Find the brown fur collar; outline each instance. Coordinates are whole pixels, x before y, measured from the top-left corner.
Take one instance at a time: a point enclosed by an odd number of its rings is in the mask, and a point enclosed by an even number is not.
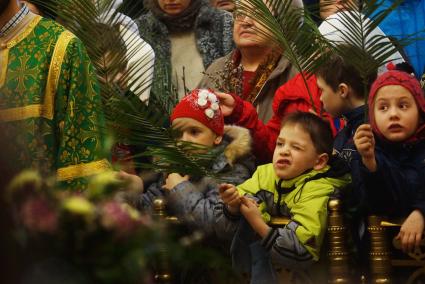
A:
[[[249,130],[245,128],[233,125],[226,125],[224,129],[224,134],[230,137],[231,141],[224,151],[224,154],[228,160],[231,166],[235,161],[251,152],[251,148],[252,140]]]

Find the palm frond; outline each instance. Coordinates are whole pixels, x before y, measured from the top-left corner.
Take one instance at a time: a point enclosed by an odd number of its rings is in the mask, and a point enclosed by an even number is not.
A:
[[[330,52],[334,52],[343,57],[346,62],[358,70],[366,87],[368,78],[380,67],[388,62],[390,57],[398,51],[397,46],[404,46],[416,40],[413,36],[400,40],[396,44],[386,36],[373,34],[375,29],[403,0],[395,0],[389,8],[378,12],[378,7],[382,4],[383,0],[346,1],[343,9],[337,9],[339,18],[333,22],[332,16],[325,21],[333,30],[338,40],[327,40],[330,36],[321,34],[313,18],[318,8],[322,11],[334,10],[335,0],[323,1],[311,11],[292,6],[293,0],[241,0],[236,7],[237,13],[241,13],[254,19],[265,28],[258,31],[279,46],[288,59],[300,72],[313,73],[323,64],[327,62]],[[340,47],[340,42],[355,48]],[[368,91],[365,87],[364,93],[367,100]]]
[[[129,31],[133,28],[130,23],[123,21],[124,16],[117,11],[113,0],[56,0],[45,4],[43,0],[32,0],[41,5],[49,5],[49,9],[54,10],[61,22],[83,42],[96,69],[101,87],[101,94],[103,103],[102,110],[105,114],[107,126],[107,130],[113,137],[116,142],[142,147],[148,149],[143,153],[138,153],[137,157],[141,155],[155,157],[152,163],[142,166],[152,168],[158,171],[176,172],[198,176],[216,176],[208,168],[212,162],[220,153],[215,150],[191,143],[180,143],[176,137],[175,132],[167,127],[170,113],[177,101],[177,96],[165,95],[174,93],[170,82],[166,80],[168,73],[154,79],[161,82],[160,89],[150,93],[149,104],[144,103],[134,94],[145,91],[150,88],[152,81],[140,79],[144,74],[144,70],[153,67],[153,62],[139,58],[131,65],[127,64],[141,50],[140,39],[137,33],[129,33],[125,37],[123,32]],[[131,6],[125,8],[131,11]]]

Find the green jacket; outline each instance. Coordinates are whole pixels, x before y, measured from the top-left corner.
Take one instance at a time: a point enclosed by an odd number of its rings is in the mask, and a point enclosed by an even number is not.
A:
[[[326,166],[323,170],[318,171],[312,170],[304,174],[290,180],[281,180],[276,176],[273,168],[273,164],[267,164],[258,167],[252,178],[237,186],[238,190],[241,195],[251,195],[262,201],[260,207],[263,217],[266,222],[270,222],[270,216],[285,216],[289,218],[298,225],[294,231],[297,239],[308,251],[313,256],[314,260],[318,260],[320,248],[324,237],[327,220],[327,205],[330,194],[338,187],[345,187],[351,180],[350,174],[343,174],[342,176],[330,177],[330,166]],[[270,247],[279,240],[279,229],[272,229],[269,234],[263,241],[266,247]],[[291,227],[289,223],[286,227]],[[278,202],[280,198],[280,207]]]

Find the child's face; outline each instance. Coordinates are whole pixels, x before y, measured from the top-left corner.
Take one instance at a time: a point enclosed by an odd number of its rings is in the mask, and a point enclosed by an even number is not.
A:
[[[169,15],[176,16],[174,15],[178,15],[181,13],[190,5],[191,1],[192,0],[158,0],[158,4],[161,9],[162,10]]]
[[[411,93],[404,87],[397,85],[387,85],[389,86],[384,86],[379,89],[376,95],[374,105],[374,116],[377,128],[387,140],[394,142],[401,142],[406,140],[412,136],[417,130],[419,121],[419,112],[418,107]]]
[[[218,136],[210,129],[203,124],[198,121],[191,118],[176,118],[172,123],[172,127],[179,130],[181,134],[179,138],[180,141],[190,142],[199,144],[210,147],[217,145],[221,142],[223,136]]]
[[[323,78],[319,76],[317,76],[317,84],[320,90],[321,90],[321,94],[320,99],[323,104],[324,109],[333,116],[336,117],[340,117],[344,111],[345,107],[345,102],[341,94],[340,90],[334,91],[331,86],[327,84]]]
[[[282,128],[278,137],[273,157],[273,166],[276,174],[279,178],[287,180],[294,178],[300,175],[308,169],[319,169],[317,167],[321,156],[326,154],[319,155],[316,150],[309,134],[300,126],[296,124],[285,124]]]

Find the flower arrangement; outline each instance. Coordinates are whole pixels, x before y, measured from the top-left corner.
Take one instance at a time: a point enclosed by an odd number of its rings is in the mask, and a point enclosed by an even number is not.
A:
[[[211,264],[220,261],[215,252],[207,251],[199,243],[203,239],[195,232],[188,232],[164,221],[138,211],[130,205],[117,199],[118,194],[123,187],[122,181],[116,179],[113,172],[101,174],[92,179],[85,193],[78,193],[58,190],[51,180],[44,181],[36,172],[26,171],[16,176],[6,190],[6,201],[11,210],[14,221],[13,235],[19,246],[18,257],[23,283],[65,283],[102,283],[154,283],[159,272],[177,276],[174,271],[181,271],[180,267],[199,267],[199,263],[208,259]]]

